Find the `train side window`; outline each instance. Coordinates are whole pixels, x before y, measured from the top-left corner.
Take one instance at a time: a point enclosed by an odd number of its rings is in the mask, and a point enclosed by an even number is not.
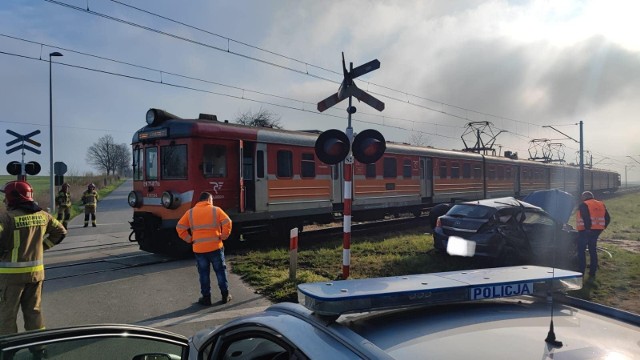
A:
[[[504,167],[502,166],[498,166],[497,169],[497,176],[499,180],[503,180],[505,178]]]
[[[277,177],[282,178],[289,178],[293,177],[293,160],[292,151],[281,150],[277,152]]]
[[[446,179],[447,177],[447,164],[445,161],[441,161],[439,167],[439,178],[442,179]]]
[[[384,158],[383,167],[384,165],[383,174],[384,178],[396,178],[397,176],[397,163],[396,158],[386,157]]]
[[[412,163],[410,159],[405,159],[403,162],[403,177],[406,178],[411,178],[412,176]]]
[[[482,171],[480,166],[476,165],[475,165],[473,169],[473,177],[476,179],[481,179],[482,177]]]
[[[496,179],[496,170],[495,166],[489,166],[488,169],[488,179],[492,180]]]
[[[147,147],[145,150],[145,166],[146,180],[158,180],[158,168],[157,163],[158,159],[157,152],[158,152],[157,147]]]
[[[257,154],[257,178],[263,178],[265,177],[264,164],[264,151],[258,149]]]
[[[471,165],[468,163],[464,163],[463,166],[463,173],[462,171],[463,178],[467,179],[471,178]]]
[[[301,164],[301,178],[315,178],[316,175],[315,160],[314,154],[310,153],[302,153]]]
[[[227,166],[226,147],[218,145],[205,144],[203,147],[203,164],[202,168],[204,176],[208,178],[211,177],[218,177],[222,178],[227,176]]]
[[[454,179],[454,178],[456,179],[460,177],[460,171],[459,164],[457,163],[452,163],[451,166],[451,178]]]
[[[374,163],[370,164],[366,164],[366,178],[376,178],[377,174],[376,173],[376,164]]]
[[[511,167],[509,166],[507,166],[505,170],[505,177],[506,179],[510,179],[512,178]]]
[[[187,145],[170,145],[170,146],[161,146],[161,167],[162,179],[187,179]]]
[[[143,156],[143,149],[136,147],[133,152],[133,179],[136,180],[143,180],[143,171],[144,167]]]

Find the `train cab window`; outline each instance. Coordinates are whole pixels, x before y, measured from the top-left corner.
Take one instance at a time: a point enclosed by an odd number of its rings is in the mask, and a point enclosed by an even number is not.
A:
[[[222,178],[227,176],[227,164],[226,149],[224,146],[216,145],[205,144],[203,147],[203,157],[202,170],[205,177],[220,177]]]
[[[143,171],[144,167],[143,156],[143,149],[136,147],[133,151],[133,180],[143,180]]]
[[[403,162],[403,177],[406,178],[411,178],[412,176],[412,164],[410,159],[405,159]]]
[[[460,168],[458,163],[452,163],[451,166],[451,177],[452,179],[456,179],[460,177]]]
[[[315,163],[315,159],[314,154],[310,153],[303,153],[301,160],[301,178],[315,178],[316,174]]]
[[[146,180],[158,180],[158,167],[157,163],[158,159],[157,152],[158,152],[157,147],[149,147],[145,149],[145,166]]]
[[[170,146],[161,146],[161,167],[162,179],[187,179],[187,145],[170,145]]]
[[[293,177],[293,156],[291,151],[281,150],[277,152],[277,177],[282,178],[289,178]]]
[[[370,164],[366,164],[366,178],[376,178],[377,174],[376,173],[376,164],[374,163]]]
[[[467,179],[471,178],[471,165],[468,163],[464,163],[463,165],[463,169],[462,174],[463,178]]]
[[[386,178],[396,178],[397,176],[397,160],[394,158],[389,157],[385,157],[383,163],[383,177]]]
[[[473,169],[473,178],[477,179],[481,179],[482,177],[482,173],[481,168],[479,165],[475,165]]]

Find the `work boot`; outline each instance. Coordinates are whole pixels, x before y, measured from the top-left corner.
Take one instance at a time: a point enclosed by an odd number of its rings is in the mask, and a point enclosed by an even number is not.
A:
[[[92,225],[92,227],[96,227],[97,226],[95,222],[93,222]]]
[[[204,296],[200,298],[199,297],[198,303],[202,305],[208,306],[212,305],[211,300],[211,296],[209,295],[205,296]]]
[[[88,227],[88,222],[85,222],[83,227]]]
[[[224,304],[230,302],[232,300],[232,296],[227,292],[222,292],[222,296],[221,303]]]

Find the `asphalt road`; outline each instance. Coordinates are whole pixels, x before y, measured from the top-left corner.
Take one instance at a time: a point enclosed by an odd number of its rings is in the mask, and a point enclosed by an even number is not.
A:
[[[174,260],[161,256],[140,251],[137,244],[128,240],[130,232],[129,227],[132,211],[126,200],[133,183],[129,180],[98,203],[97,227],[83,228],[83,215],[78,216],[69,223],[69,233],[62,243],[45,253],[45,280],[42,305],[47,328],[56,328],[84,324],[109,323],[123,323],[150,326],[189,336],[202,329],[222,324],[238,316],[259,312],[271,303],[245,285],[237,275],[229,271],[230,289],[233,299],[230,303],[206,307],[195,303],[200,295],[197,271],[194,259]],[[212,271],[212,302],[220,299],[215,276]],[[240,259],[231,257],[227,259],[229,268]]]

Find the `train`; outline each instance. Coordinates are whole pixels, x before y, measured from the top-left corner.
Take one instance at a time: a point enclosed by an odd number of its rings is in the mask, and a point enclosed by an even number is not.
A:
[[[344,178],[342,162],[332,165],[319,161],[314,148],[321,131],[297,131],[243,125],[218,120],[215,115],[201,114],[196,119],[184,119],[159,109],[149,109],[146,117],[147,125],[135,132],[132,139],[133,171],[133,189],[126,200],[133,209],[130,240],[138,243],[141,250],[179,256],[189,253],[191,248],[176,235],[175,226],[182,215],[196,203],[201,192],[206,191],[213,195],[215,204],[228,213],[233,222],[233,238],[254,241],[268,237],[288,239],[290,229],[296,227],[301,231],[304,225],[330,223],[341,217],[344,206]],[[385,153],[374,163],[366,164],[355,161],[352,167],[351,208],[353,221],[380,219],[388,215],[409,214],[419,216],[436,204],[509,196],[520,198],[536,190],[557,188],[574,194],[578,192],[580,171],[577,166],[523,160],[512,156],[492,156],[466,151],[446,150],[387,141]],[[584,168],[584,189],[597,193],[616,191],[620,186],[620,174],[602,169]]]

